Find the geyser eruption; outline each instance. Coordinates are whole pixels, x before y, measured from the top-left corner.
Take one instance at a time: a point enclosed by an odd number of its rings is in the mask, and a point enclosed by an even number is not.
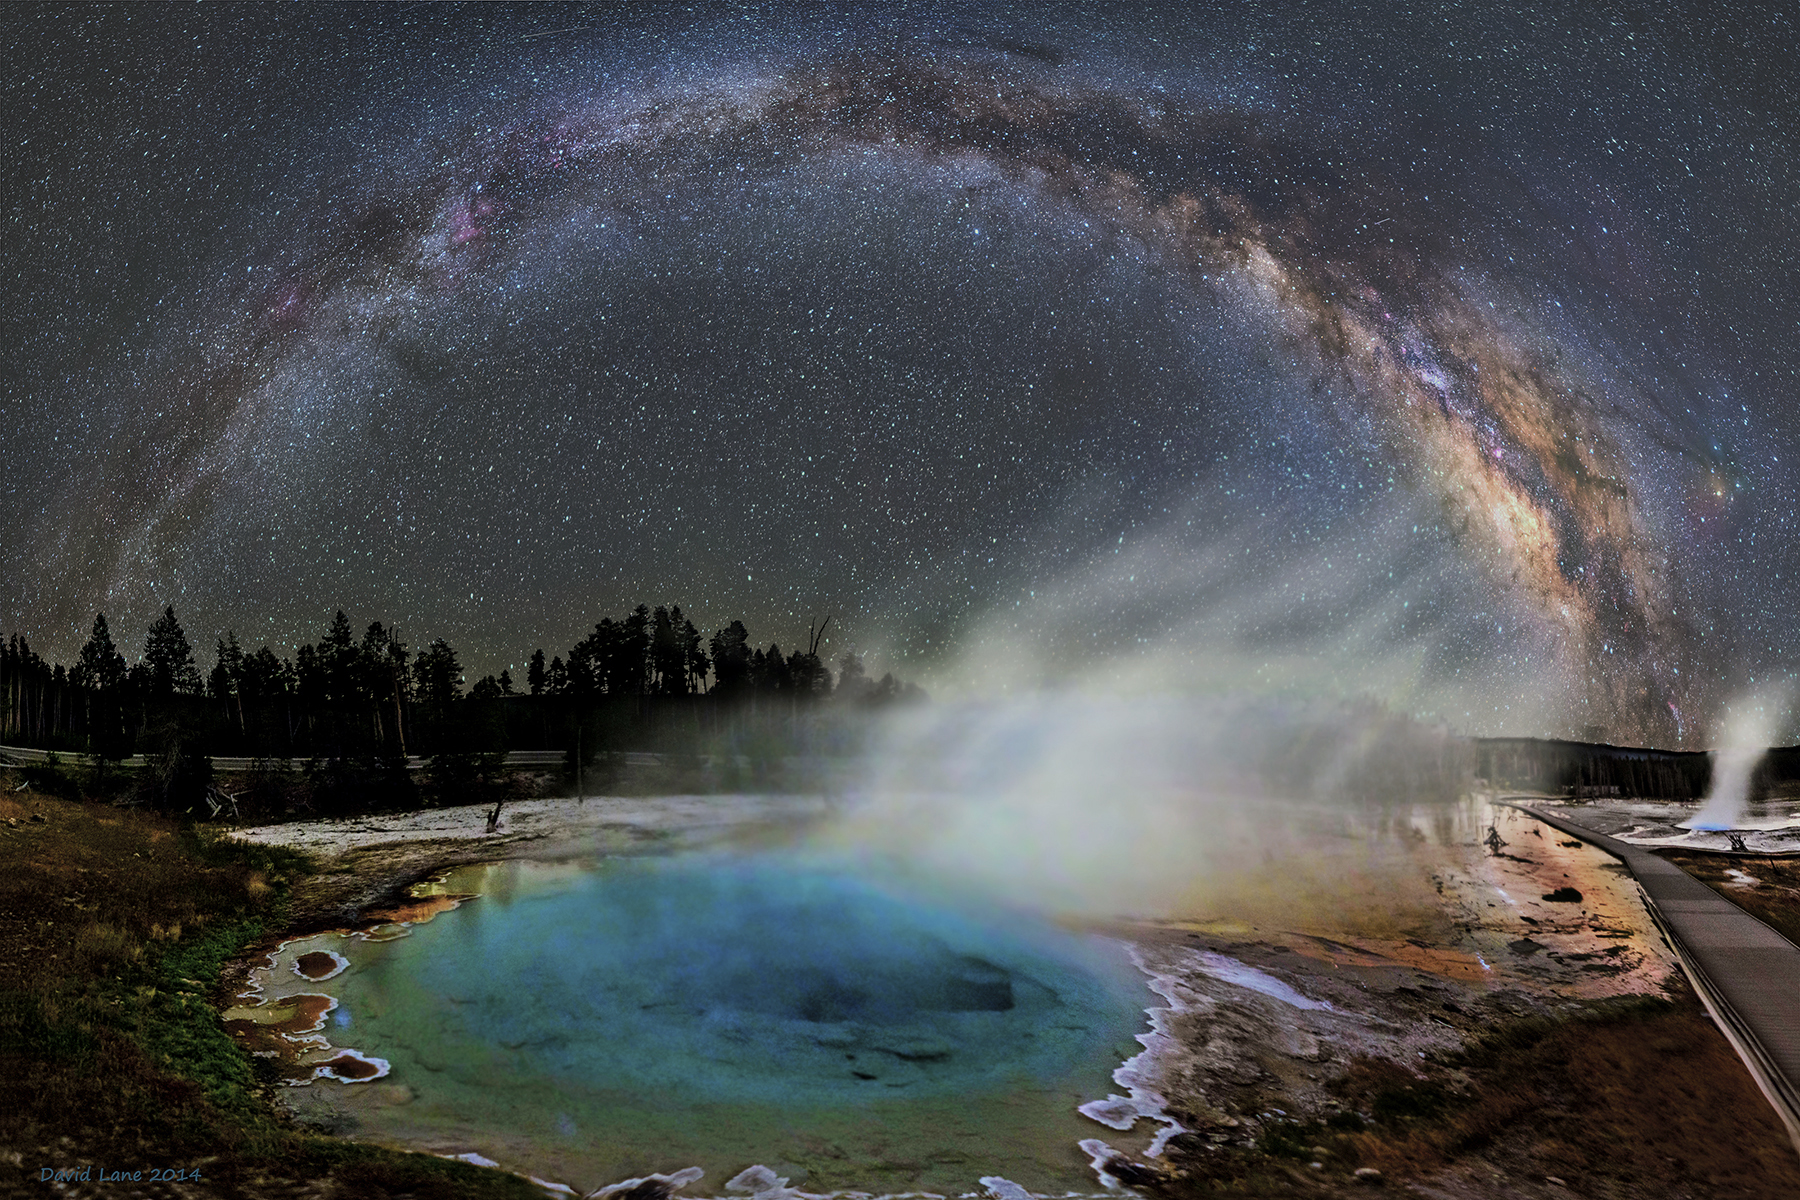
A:
[[[1721,723],[1722,741],[1714,750],[1711,788],[1702,809],[1682,825],[1688,829],[1706,831],[1723,831],[1737,828],[1746,807],[1750,785],[1756,769],[1776,735],[1786,708],[1786,694],[1767,692],[1741,697],[1729,706]]]

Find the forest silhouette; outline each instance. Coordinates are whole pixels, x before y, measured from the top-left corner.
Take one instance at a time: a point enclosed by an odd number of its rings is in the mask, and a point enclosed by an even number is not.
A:
[[[148,628],[138,661],[128,664],[102,612],[73,665],[47,662],[15,633],[0,649],[0,743],[82,755],[89,767],[84,790],[105,795],[123,790],[157,808],[186,807],[215,787],[213,756],[253,760],[249,779],[238,780],[251,807],[271,815],[292,809],[341,812],[428,802],[485,801],[522,785],[503,763],[508,751],[559,751],[566,778],[616,782],[623,752],[646,751],[723,761],[720,782],[736,783],[741,763],[762,783],[771,783],[769,764],[793,755],[840,752],[857,715],[926,697],[921,689],[887,674],[871,680],[856,652],[846,651],[829,668],[818,652],[831,618],[813,624],[806,647],[755,646],[741,621],[732,620],[705,639],[679,605],[637,606],[621,617],[606,616],[564,653],[532,652],[523,682],[504,671],[467,683],[457,649],[440,637],[412,651],[391,626],[375,620],[358,637],[341,609],[320,638],[284,658],[265,645],[251,652],[230,631],[217,639],[211,667],[204,675],[172,605]],[[40,767],[43,783],[66,792],[79,790],[68,775]],[[134,754],[144,758],[129,781],[116,768]],[[419,781],[412,777],[422,759],[430,765]]]

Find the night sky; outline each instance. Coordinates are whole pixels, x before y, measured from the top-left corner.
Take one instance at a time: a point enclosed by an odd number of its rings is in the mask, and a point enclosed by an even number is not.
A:
[[[335,609],[457,645],[472,676],[557,650],[636,602],[682,604],[705,631],[734,618],[791,649],[814,617],[835,613],[827,655],[855,645],[881,667],[954,691],[1073,679],[1208,691],[1366,693],[1473,733],[1578,734],[1666,745],[1702,745],[1722,704],[1794,677],[1800,339],[1794,20],[1776,10],[1655,5],[1636,15],[1492,4],[1445,6],[794,6],[8,8],[0,13],[7,288],[0,302],[0,627],[69,662],[101,608],[128,650],[167,602],[206,656],[224,630],[284,653],[322,633]]]

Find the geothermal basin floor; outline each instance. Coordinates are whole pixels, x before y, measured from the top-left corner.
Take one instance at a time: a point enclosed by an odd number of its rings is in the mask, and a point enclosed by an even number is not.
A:
[[[1800,949],[1773,929],[1670,862],[1646,850],[1579,825],[1566,817],[1513,802],[1516,808],[1557,829],[1587,841],[1622,861],[1641,885],[1653,916],[1672,942],[1698,993],[1780,1116],[1796,1146],[1800,1150]]]
[[[1162,1171],[1150,1148],[1175,1119],[1186,1131],[1171,1165],[1247,1157],[1297,1122],[1325,1120],[1344,1106],[1334,1082],[1357,1063],[1375,1059],[1450,1079],[1442,1063],[1500,1022],[1556,1014],[1591,1001],[1660,994],[1677,967],[1626,869],[1575,842],[1534,836],[1536,817],[1469,795],[1413,804],[1249,804],[1208,825],[1184,892],[1161,911],[1075,923],[1121,943],[1163,1003],[1148,1006],[1141,1054],[1114,1066],[1112,1096],[1103,1081],[1068,1097],[1068,1127],[1031,1126],[1033,1142],[1084,1176],[1097,1146]],[[714,795],[539,800],[507,806],[497,834],[486,833],[486,811],[475,808],[241,829],[238,838],[303,847],[320,856],[319,869],[295,892],[294,921],[278,936],[292,956],[310,947],[294,938],[378,936],[382,923],[429,921],[439,880],[450,866],[517,860],[572,869],[616,856],[673,856],[691,850],[841,849],[856,805],[814,796]],[[419,1099],[397,1057],[393,1076],[354,1085],[329,1078],[284,1094],[282,1103],[297,1119],[380,1144],[501,1161],[505,1169],[592,1186],[696,1163],[664,1157],[659,1139],[620,1141],[656,1158],[622,1173],[617,1163],[560,1163],[507,1120],[441,1132],[411,1118]],[[1554,1174],[1563,1161],[1527,1164],[1496,1150],[1424,1172],[1435,1194],[1465,1200],[1545,1195],[1532,1176]],[[884,1157],[857,1150],[841,1163],[804,1161],[790,1176],[811,1194],[918,1191],[916,1181],[874,1177]],[[956,1160],[915,1165],[952,1174],[959,1195],[996,1166],[986,1138]],[[1363,1190],[1347,1156],[1314,1167],[1275,1163],[1309,1186]],[[789,1176],[788,1161],[759,1139],[756,1150],[715,1165],[696,1194],[711,1194],[740,1162],[765,1161]],[[1732,1103],[1787,1155],[1757,1092],[1739,1082]],[[1482,841],[1497,816],[1508,835],[1524,833],[1511,854],[1491,854]],[[230,968],[239,983],[277,947],[273,940]],[[1579,905],[1535,898],[1558,888],[1580,889]],[[1395,1159],[1388,1188],[1406,1188],[1413,1173]],[[1677,1190],[1618,1193],[1635,1199],[1693,1193]],[[395,1105],[373,1128],[363,1110]]]

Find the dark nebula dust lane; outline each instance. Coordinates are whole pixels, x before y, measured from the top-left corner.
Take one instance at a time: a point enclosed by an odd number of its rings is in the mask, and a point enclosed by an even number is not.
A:
[[[1410,17],[1348,6],[1295,15],[908,10],[605,16],[580,8],[463,10],[219,12],[144,26],[111,9],[14,12],[11,42],[42,54],[9,88],[24,132],[4,154],[20,228],[3,363],[10,411],[0,598],[13,625],[68,658],[98,607],[129,624],[174,601],[192,631],[291,644],[343,607],[465,645],[472,665],[512,663],[644,598],[791,641],[812,614],[833,610],[857,644],[947,678],[1076,675],[1129,657],[1170,685],[1360,689],[1467,729],[1694,745],[1724,701],[1791,678],[1793,376],[1797,306],[1793,233],[1757,223],[1793,197],[1792,101],[1767,23],[1627,22],[1493,10]]]

